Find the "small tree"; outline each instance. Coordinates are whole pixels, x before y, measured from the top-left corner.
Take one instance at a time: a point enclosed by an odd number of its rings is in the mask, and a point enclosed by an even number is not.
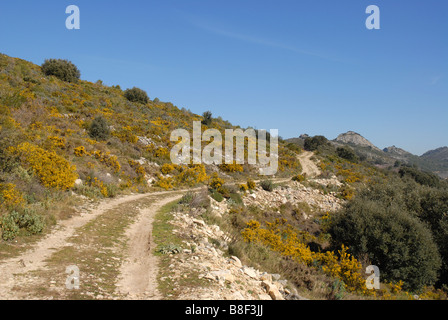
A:
[[[353,149],[347,146],[342,146],[344,147],[338,147],[336,151],[337,151],[337,155],[342,158],[352,162],[358,162],[358,158]]]
[[[102,116],[97,116],[92,122],[89,128],[89,135],[94,139],[98,141],[103,141],[108,139],[110,135],[110,130],[108,125],[106,121]]]
[[[419,220],[394,203],[387,205],[380,200],[371,200],[364,197],[356,197],[348,203],[345,210],[333,216],[329,232],[334,246],[339,247],[342,243],[348,246],[356,257],[367,257],[370,262],[380,268],[382,278],[387,281],[397,282],[403,280],[405,290],[419,291],[426,285],[432,285],[436,282],[441,263],[441,259],[436,245],[429,229]]]
[[[72,82],[77,82],[80,78],[80,72],[76,66],[72,63],[70,61],[58,59],[47,59],[41,66],[43,73],[48,76],[52,75],[58,78],[63,81]]]
[[[305,139],[304,144],[304,149],[308,151],[313,151],[317,150],[319,146],[325,145],[329,142],[328,141],[324,136],[315,136],[313,137],[309,137]]]
[[[146,92],[140,88],[134,87],[131,89],[127,89],[124,93],[125,98],[130,101],[133,102],[138,102],[144,104],[148,103],[149,102],[149,98]]]
[[[271,192],[273,191],[275,186],[274,187],[274,183],[270,180],[263,180],[265,181],[261,181],[260,184],[261,188],[266,191]]]
[[[212,122],[212,113],[209,111],[207,111],[203,113],[203,117],[202,124],[209,126]]]

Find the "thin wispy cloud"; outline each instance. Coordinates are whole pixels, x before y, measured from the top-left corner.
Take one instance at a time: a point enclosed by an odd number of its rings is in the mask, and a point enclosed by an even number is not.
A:
[[[295,53],[333,61],[339,61],[333,58],[316,52],[304,50],[299,48],[267,39],[244,34],[242,33],[231,32],[226,30],[209,25],[197,19],[187,19],[193,25],[208,32],[225,37],[249,43],[257,44],[263,46],[285,50]]]
[[[81,54],[80,57],[81,57],[95,63],[102,64],[106,64],[125,67],[127,68],[144,69],[149,69],[154,70],[158,67],[157,66],[149,64],[148,63],[135,60],[130,60],[111,58],[100,56],[89,55],[85,54]]]
[[[434,86],[435,85],[440,81],[443,77],[439,75],[440,76],[435,76],[431,78],[430,85]]]

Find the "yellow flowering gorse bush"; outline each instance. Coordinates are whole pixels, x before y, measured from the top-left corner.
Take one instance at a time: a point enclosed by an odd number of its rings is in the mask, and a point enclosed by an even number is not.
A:
[[[373,293],[366,288],[364,279],[361,273],[361,263],[357,261],[354,257],[347,252],[348,248],[343,245],[336,255],[333,251],[328,251],[324,253],[318,252],[313,252],[304,242],[304,236],[295,231],[292,226],[288,224],[286,219],[276,219],[273,223],[266,222],[266,228],[262,228],[259,222],[253,220],[247,223],[247,227],[242,232],[242,236],[246,242],[258,242],[281,254],[292,258],[298,262],[310,266],[320,266],[324,272],[331,276],[341,280],[349,291],[357,292],[368,295]]]
[[[21,192],[17,190],[15,185],[11,183],[0,183],[0,207],[4,207],[7,208],[24,204],[25,201]]]
[[[101,151],[93,151],[93,156],[102,163],[108,167],[114,170],[115,173],[118,173],[120,171],[121,167],[120,162],[119,164],[117,156],[111,155],[109,154],[111,153],[104,153]]]
[[[74,149],[74,152],[75,156],[80,157],[86,156],[89,153],[86,150],[84,146],[79,146]]]
[[[41,182],[46,187],[62,190],[66,190],[72,188],[76,179],[78,179],[78,175],[76,171],[76,166],[72,165],[65,159],[57,154],[53,151],[48,151],[26,142],[16,147],[11,148],[11,151],[18,155],[23,166],[29,168],[37,175]]]

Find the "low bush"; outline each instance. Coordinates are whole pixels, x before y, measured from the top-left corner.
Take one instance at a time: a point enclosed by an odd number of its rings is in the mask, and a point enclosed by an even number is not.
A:
[[[0,228],[2,232],[2,239],[6,241],[11,240],[12,240],[17,236],[19,232],[19,228],[16,223],[14,218],[12,214],[8,214],[1,217],[0,218]]]
[[[84,146],[81,146],[74,148],[74,152],[75,156],[80,157],[84,157],[86,154],[87,156],[87,152]]]
[[[89,127],[89,130],[88,130],[90,137],[98,141],[104,141],[108,139],[110,135],[110,130],[106,120],[101,116],[99,116],[94,119]]]
[[[355,256],[365,256],[373,264],[379,266],[383,280],[395,282],[402,280],[405,288],[414,291],[420,290],[426,285],[431,285],[435,283],[441,264],[440,256],[431,234],[425,225],[393,203],[387,206],[378,201],[359,198],[353,198],[343,211],[333,216],[329,232],[332,238],[333,245],[337,247],[343,244],[348,245]]]
[[[424,185],[432,187],[439,187],[441,183],[439,177],[434,174],[429,172],[425,172],[421,171],[416,168],[412,167],[401,167],[399,171],[400,176],[403,177],[409,177],[413,179],[418,183],[422,185]]]
[[[147,104],[149,102],[149,98],[146,92],[143,90],[139,88],[135,87],[131,88],[133,89],[129,89],[125,90],[124,95],[126,99],[132,102],[138,102],[143,104]]]
[[[56,59],[47,59],[41,66],[43,73],[48,76],[54,76],[58,78],[63,81],[70,82],[77,82],[80,78],[80,72],[76,66],[71,62],[66,60]]]
[[[54,152],[48,151],[26,142],[16,147],[11,149],[15,153],[19,156],[22,166],[31,170],[35,173],[45,187],[54,188],[60,190],[66,190],[73,187],[76,179],[78,179],[78,175],[76,171],[76,167],[72,165],[65,159]]]
[[[328,142],[328,140],[323,136],[316,136],[312,137],[307,137],[304,142],[304,149],[308,151],[313,151],[317,150],[320,146],[326,145]]]
[[[265,180],[261,182],[260,181],[260,185],[263,190],[270,192],[272,192],[274,188],[274,183],[270,180]]]
[[[299,174],[294,176],[293,175],[292,180],[298,182],[302,182],[306,180],[304,179],[306,179],[304,175]]]
[[[336,150],[338,156],[351,162],[355,162],[355,163],[359,161],[359,159],[353,150],[353,149],[347,146],[342,146],[344,147],[338,147]]]
[[[221,193],[220,193],[217,191],[212,191],[211,196],[214,200],[218,202],[222,202],[224,199],[224,198]]]
[[[25,201],[24,202],[23,194],[19,191],[17,189],[15,185],[10,183],[4,184],[5,183],[0,183],[0,207],[9,208],[13,208],[13,207],[22,205]]]
[[[206,209],[210,207],[210,200],[208,196],[208,192],[201,191],[201,192],[194,193],[194,194],[190,203],[190,206],[193,208],[204,208]]]
[[[45,221],[42,216],[38,215],[33,211],[27,208],[25,208],[21,213],[13,211],[0,217],[0,228],[2,232],[2,239],[6,241],[14,239],[19,233],[20,229],[24,229],[31,234],[38,234],[42,232],[45,226]]]
[[[179,201],[179,205],[180,204],[190,205],[193,199],[194,195],[194,193],[190,191],[183,195],[182,197]]]
[[[208,126],[212,123],[212,113],[209,111],[207,111],[203,113],[203,117],[202,124]]]
[[[225,181],[221,178],[215,173],[214,173],[209,183],[210,188],[214,190],[218,190],[219,188],[223,186],[224,182]]]
[[[256,188],[256,184],[253,180],[249,178],[250,179],[248,179],[246,184],[249,190],[252,190]]]
[[[217,166],[222,170],[222,171],[230,173],[239,172],[243,172],[244,170],[243,166],[234,162],[233,164],[221,164]]]
[[[22,214],[18,215],[17,216],[16,224],[17,224],[19,228],[21,228],[26,229],[29,233],[34,234],[38,234],[42,232],[45,226],[45,222],[42,216],[37,214],[32,210],[25,208]]]

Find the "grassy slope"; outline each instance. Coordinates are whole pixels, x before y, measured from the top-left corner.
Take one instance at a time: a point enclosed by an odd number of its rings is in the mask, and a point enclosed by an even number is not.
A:
[[[60,213],[69,211],[70,205],[59,207],[55,211],[50,208],[72,201],[69,193],[46,187],[27,161],[20,160],[7,149],[26,143],[47,151],[54,152],[76,167],[76,174],[84,182],[84,186],[76,186],[68,189],[90,198],[112,197],[119,193],[134,192],[147,192],[154,188],[148,186],[147,179],[152,178],[156,181],[163,176],[159,165],[170,163],[169,152],[173,145],[167,133],[180,128],[192,131],[193,121],[201,121],[202,117],[183,108],[181,109],[168,102],[161,102],[157,99],[151,100],[146,104],[131,103],[124,97],[124,93],[119,86],[105,86],[100,81],[93,83],[82,80],[76,83],[67,83],[52,76],[48,77],[43,74],[40,67],[29,62],[0,54],[0,155],[2,162],[0,169],[0,185],[17,194],[17,203],[0,202],[0,217],[12,210],[20,210],[31,207],[34,212],[45,215],[47,224],[66,217]],[[300,164],[296,158],[296,150],[289,150],[280,142],[280,168],[279,175],[289,176],[300,171]],[[95,141],[87,134],[92,120],[98,116],[102,116],[111,128],[111,136],[105,141]],[[207,179],[195,172],[173,187],[193,186],[199,183],[207,183],[210,176],[217,168],[213,166],[206,166]],[[228,180],[236,179],[243,180],[249,176],[258,177],[258,171],[252,166],[244,165],[244,172],[219,173]],[[223,134],[225,129],[238,128],[219,118],[213,118],[210,128],[219,129]],[[76,156],[76,149],[84,146],[88,155]],[[106,154],[106,159],[95,156],[94,152]],[[175,170],[171,175],[181,175],[181,170]],[[137,161],[143,158],[147,159],[141,165]],[[0,189],[0,195],[5,195],[5,191]]]

